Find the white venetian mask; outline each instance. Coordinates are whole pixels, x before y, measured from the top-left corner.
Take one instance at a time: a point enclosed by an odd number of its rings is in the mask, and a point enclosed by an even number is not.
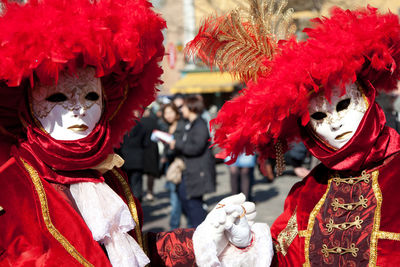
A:
[[[56,140],[77,140],[85,137],[91,133],[100,119],[102,111],[102,94],[100,78],[95,78],[95,70],[92,68],[86,68],[78,71],[76,75],[71,76],[64,73],[60,75],[57,85],[45,86],[37,86],[32,92],[31,99],[33,115],[37,118],[42,125],[45,131]]]
[[[308,109],[310,116],[310,125],[318,137],[336,149],[340,149],[353,137],[367,109],[368,104],[364,99],[362,92],[358,88],[356,84],[348,84],[346,87],[346,94],[340,97],[340,89],[337,87],[332,90],[331,104],[329,103],[322,92],[318,94],[310,99]]]

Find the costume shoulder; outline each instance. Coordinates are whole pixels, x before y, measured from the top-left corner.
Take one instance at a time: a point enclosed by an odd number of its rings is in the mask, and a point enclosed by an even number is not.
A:
[[[0,250],[3,250],[0,260],[0,265],[3,266],[27,265],[44,264],[45,260],[43,248],[35,240],[40,240],[41,235],[38,217],[38,211],[35,204],[34,187],[30,183],[26,175],[26,171],[22,169],[17,159],[12,157],[0,167],[0,205],[4,208],[0,219]]]
[[[83,220],[55,190],[48,182],[39,177],[35,169],[21,159],[13,157],[0,167],[0,204],[4,209],[0,219],[0,266],[93,266],[110,266],[108,261],[101,247],[94,241],[90,232]]]

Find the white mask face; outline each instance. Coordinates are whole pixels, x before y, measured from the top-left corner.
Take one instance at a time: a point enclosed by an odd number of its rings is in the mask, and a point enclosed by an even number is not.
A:
[[[85,137],[91,133],[100,119],[102,111],[102,100],[101,79],[95,77],[95,70],[92,68],[86,68],[78,71],[76,75],[70,76],[64,73],[60,75],[57,85],[47,86],[39,86],[32,91],[32,99],[31,99],[33,115],[37,118],[42,125],[45,131],[49,133],[55,140],[77,140]]]
[[[346,94],[340,97],[340,88],[333,88],[332,92],[331,103],[329,103],[322,92],[311,98],[309,102],[308,110],[311,117],[310,120],[310,125],[318,137],[336,149],[342,148],[352,137],[355,133],[367,109],[367,104],[363,97],[362,92],[358,89],[356,84],[348,84],[346,87]]]

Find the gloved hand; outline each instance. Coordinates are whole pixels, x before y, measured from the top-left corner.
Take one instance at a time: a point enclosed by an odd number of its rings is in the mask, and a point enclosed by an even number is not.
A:
[[[196,262],[198,266],[222,266],[219,257],[226,248],[230,251],[235,251],[234,246],[239,247],[246,247],[250,245],[253,235],[250,228],[254,223],[256,215],[254,203],[249,202],[245,202],[245,194],[241,194],[235,195],[225,198],[219,202],[213,210],[208,214],[206,218],[196,229],[193,235],[193,247],[196,258]],[[234,262],[236,256],[232,257],[224,255],[225,260]],[[252,253],[248,254],[255,259],[259,258],[258,254],[254,258]],[[233,247],[228,246],[231,241]],[[247,261],[247,255],[244,260]],[[226,266],[234,266],[230,264]]]
[[[225,233],[231,243],[237,247],[244,248],[250,245],[252,237],[251,227],[247,220],[246,215],[247,212],[246,205],[250,210],[253,206],[252,214],[249,215],[255,219],[255,205],[249,202],[246,202],[241,205],[230,205],[225,208],[226,216],[225,229]]]
[[[225,235],[227,219],[230,218],[229,221],[230,221],[229,226],[231,226],[234,220],[235,215],[231,207],[228,215],[226,211],[227,207],[236,206],[241,207],[240,205],[245,203],[245,197],[243,193],[227,197],[221,200],[207,216],[203,223],[199,227],[203,228],[207,227],[208,234],[212,237],[217,249],[217,256],[222,252],[229,242],[227,236]]]

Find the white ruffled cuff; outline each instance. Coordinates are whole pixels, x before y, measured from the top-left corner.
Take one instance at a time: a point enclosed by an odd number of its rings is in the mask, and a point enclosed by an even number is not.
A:
[[[238,248],[231,244],[227,245],[220,255],[217,255],[216,245],[203,229],[198,227],[193,236],[193,246],[197,265],[201,267],[206,266],[215,267],[224,266],[228,267],[250,266],[261,267],[270,266],[274,254],[273,249],[272,240],[269,227],[267,224],[261,223],[256,223],[251,226],[251,230],[253,234],[253,241],[249,247],[242,249]]]

